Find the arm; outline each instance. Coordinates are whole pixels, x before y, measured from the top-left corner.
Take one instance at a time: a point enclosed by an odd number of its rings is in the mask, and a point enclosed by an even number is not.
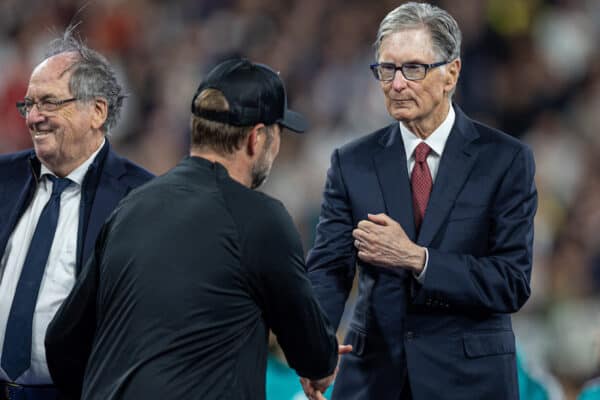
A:
[[[280,203],[272,203],[248,237],[247,249],[250,263],[254,265],[250,278],[255,293],[268,325],[276,336],[289,364],[300,376],[314,380],[328,377],[334,373],[338,358],[337,354],[338,350],[335,334],[322,311],[315,297],[305,270],[302,245],[298,234],[288,213]]]
[[[45,343],[48,367],[54,383],[64,399],[79,399],[81,395],[85,369],[92,347],[96,324],[96,298],[98,282],[98,263],[103,240],[99,239],[96,250],[83,269],[71,293],[65,300],[50,323],[46,334]],[[104,237],[101,232],[100,237]]]
[[[338,326],[344,310],[345,303],[351,289],[355,273],[356,255],[353,245],[352,231],[353,227],[352,211],[341,171],[338,149],[332,155],[324,191],[324,198],[316,234],[315,243],[307,258],[307,269],[313,288],[320,303],[334,327]]]

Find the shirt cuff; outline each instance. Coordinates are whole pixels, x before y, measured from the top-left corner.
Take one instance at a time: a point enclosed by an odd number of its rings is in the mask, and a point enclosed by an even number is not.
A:
[[[425,251],[425,261],[424,266],[422,270],[418,275],[413,272],[413,275],[415,279],[416,279],[418,283],[423,284],[425,279],[426,272],[428,264],[429,255],[428,254],[428,249],[424,247]]]

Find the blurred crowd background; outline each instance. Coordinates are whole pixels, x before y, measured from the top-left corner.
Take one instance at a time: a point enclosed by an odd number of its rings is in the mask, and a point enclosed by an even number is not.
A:
[[[311,246],[330,154],[335,147],[390,123],[378,84],[367,67],[374,59],[373,43],[380,20],[402,1],[332,0],[0,0],[0,154],[31,147],[29,134],[14,105],[25,94],[31,69],[40,61],[46,44],[72,22],[82,22],[77,29],[90,46],[105,54],[116,67],[129,93],[119,126],[112,132],[111,142],[118,151],[159,175],[175,165],[188,151],[190,100],[203,76],[218,61],[239,54],[279,70],[288,88],[289,104],[309,117],[312,127],[307,135],[284,134],[280,155],[264,191],[283,200],[301,231],[307,249]],[[537,164],[537,184],[539,192],[532,296],[526,307],[513,318],[520,348],[528,363],[555,376],[569,399],[574,397],[584,381],[600,373],[600,135],[600,0],[452,0],[431,2],[448,10],[458,21],[464,35],[462,53],[463,67],[455,100],[467,114],[523,140],[533,148]]]

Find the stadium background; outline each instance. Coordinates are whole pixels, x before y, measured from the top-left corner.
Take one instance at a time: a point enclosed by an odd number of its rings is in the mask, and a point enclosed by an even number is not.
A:
[[[159,175],[174,165],[188,152],[189,102],[203,75],[217,62],[233,55],[243,55],[254,61],[266,63],[279,70],[287,86],[290,104],[310,118],[312,127],[307,135],[284,134],[281,151],[265,191],[284,201],[302,234],[306,248],[310,247],[319,210],[322,189],[331,151],[341,144],[383,126],[391,121],[384,108],[382,95],[368,68],[374,57],[372,46],[379,21],[401,1],[335,0],[95,0],[0,0],[0,154],[31,147],[28,131],[13,105],[24,96],[31,69],[41,60],[44,45],[72,22],[81,21],[79,31],[88,44],[104,53],[116,66],[129,94],[121,121],[110,140],[119,152]],[[553,373],[569,399],[574,398],[584,381],[600,374],[600,103],[600,0],[449,0],[433,1],[454,15],[463,30],[463,67],[455,100],[468,114],[524,140],[533,148],[538,168],[536,180],[539,191],[532,298],[514,319],[520,350],[534,370]]]

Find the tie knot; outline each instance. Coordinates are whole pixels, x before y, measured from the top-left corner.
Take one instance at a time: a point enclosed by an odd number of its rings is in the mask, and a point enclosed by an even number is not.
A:
[[[66,178],[59,178],[53,175],[45,175],[47,176],[49,180],[53,182],[52,195],[52,196],[56,196],[56,195],[60,196],[65,189],[70,185],[71,181],[70,179]]]
[[[431,150],[431,148],[424,142],[422,142],[415,148],[414,153],[415,161],[418,162],[422,162],[426,161],[427,156]]]

